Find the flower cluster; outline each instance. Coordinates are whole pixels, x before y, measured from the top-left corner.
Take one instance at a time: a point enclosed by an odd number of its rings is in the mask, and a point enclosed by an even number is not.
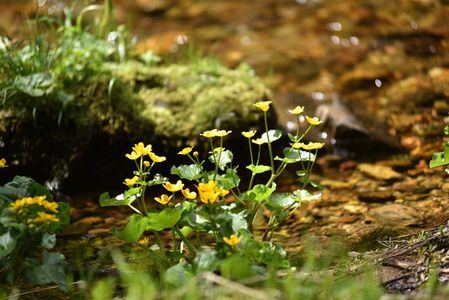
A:
[[[211,203],[211,204],[218,200],[219,196],[223,197],[226,196],[229,192],[230,191],[220,188],[217,187],[217,182],[213,181],[214,180],[209,180],[208,183],[199,183],[197,187],[201,201],[206,204]]]
[[[134,145],[133,150],[130,154],[126,154],[126,157],[132,160],[138,160],[136,159],[146,156],[144,155],[148,155],[153,162],[154,163],[156,163],[161,162],[166,160],[166,157],[160,156],[158,156],[152,152],[152,145],[150,144],[146,146],[145,146],[143,142]],[[148,165],[149,167],[149,162],[144,162],[146,166]]]
[[[44,194],[44,196],[27,197],[22,199],[19,199],[11,203],[11,210],[15,210],[21,215],[27,217],[27,224],[45,224],[48,222],[59,222],[59,220],[54,213],[58,214],[58,204],[55,202],[49,202]],[[33,211],[37,211],[37,214],[30,213],[31,209]],[[43,210],[45,211],[38,211]]]

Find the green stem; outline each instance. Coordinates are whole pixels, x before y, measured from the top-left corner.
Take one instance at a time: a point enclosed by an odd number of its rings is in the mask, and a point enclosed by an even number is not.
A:
[[[176,249],[176,241],[174,228],[171,228],[172,242],[172,250],[175,251]]]
[[[198,251],[185,236],[181,231],[177,225],[176,224],[173,228],[187,246],[191,252],[195,255],[199,254],[198,253]]]
[[[267,112],[264,112],[264,116],[265,128],[267,136],[268,148],[269,148],[270,160],[272,171],[273,174],[274,172],[274,162],[272,148],[271,143],[269,137],[267,116]]]
[[[168,261],[169,261],[166,255],[165,254],[165,250],[164,245],[159,235],[158,231],[154,230],[152,232],[156,240],[158,246],[160,250],[162,256]]]
[[[212,216],[213,211],[212,207],[212,203],[208,202],[209,212],[209,218],[212,225],[213,234],[216,241],[218,240],[217,231],[217,227],[214,218]]]

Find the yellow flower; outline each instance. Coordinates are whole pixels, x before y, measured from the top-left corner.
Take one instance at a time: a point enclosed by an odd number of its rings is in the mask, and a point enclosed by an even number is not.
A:
[[[58,222],[59,220],[56,216],[52,214],[48,214],[43,212],[38,212],[38,217],[36,217],[35,222],[38,223],[44,223],[48,221],[49,222]]]
[[[183,149],[179,152],[177,153],[180,155],[185,155],[189,154],[192,150],[194,148],[190,147],[187,147]]]
[[[125,154],[127,155],[125,156],[131,160],[135,160],[139,158],[140,156],[141,158],[141,153],[139,152],[132,151],[131,154]]]
[[[158,156],[155,154],[151,152],[150,151],[149,155],[151,159],[152,160],[157,163],[162,162],[166,160],[166,157],[162,156]]]
[[[325,144],[326,143],[316,143],[310,142],[307,145],[301,142],[299,142],[297,143],[292,144],[292,145],[293,148],[298,149],[302,148],[308,150],[318,149],[322,148]]]
[[[255,130],[256,131],[252,131],[242,132],[242,135],[247,138],[250,138],[254,136],[257,131]]]
[[[214,151],[209,151],[209,153],[221,152],[225,151],[225,148],[221,147],[217,147],[212,150]]]
[[[307,116],[306,117],[307,122],[311,124],[312,125],[318,125],[324,122],[322,121],[320,121],[317,117],[311,118]]]
[[[181,191],[185,198],[190,199],[195,199],[197,195],[195,191],[190,192],[188,188],[186,189],[182,189]]]
[[[199,183],[198,188],[198,189],[203,191],[214,190],[216,185],[216,184],[213,180],[209,180],[208,183]]]
[[[173,195],[169,196],[165,194],[162,194],[160,198],[158,197],[153,198],[158,202],[164,205],[168,203],[172,199]]]
[[[23,198],[25,199],[16,200],[15,202],[11,203],[12,209],[18,210],[19,209],[23,207],[27,204],[27,198]]]
[[[201,134],[199,135],[205,136],[203,137],[210,138],[215,137],[217,133],[217,129],[212,129],[214,130],[206,131],[205,131]]]
[[[301,114],[304,110],[304,106],[300,107],[302,106],[297,106],[295,109],[291,110],[288,111],[292,114]]]
[[[230,238],[224,237],[223,238],[224,241],[229,245],[234,247],[235,246],[240,242],[243,236],[238,237],[235,235],[231,235]]]
[[[204,203],[206,204],[211,203],[211,204],[215,202],[218,198],[220,196],[220,192],[215,192],[212,190],[207,190],[205,191],[199,190],[200,200]]]
[[[9,166],[7,165],[6,164],[6,160],[7,159],[3,158],[1,159],[0,160],[0,168],[4,168]]]
[[[50,202],[46,200],[44,200],[42,204],[43,204],[44,208],[55,213],[58,213],[58,204],[55,202]]]
[[[37,204],[42,206],[44,201],[49,202],[44,199],[46,199],[46,195],[42,196],[36,196],[32,198],[30,197],[26,198],[26,201],[28,205],[30,205]]]
[[[152,145],[150,144],[146,146],[145,147],[143,142],[139,142],[137,145],[136,143],[132,149],[137,153],[139,153],[143,156],[149,154],[152,150]]]
[[[183,187],[184,185],[181,180],[178,180],[176,184],[174,184],[174,185],[167,181],[167,182],[163,184],[163,187],[169,191],[172,192],[180,191]]]
[[[252,142],[258,145],[261,145],[265,143],[266,142],[262,139],[261,138],[253,140],[252,141]]]
[[[150,166],[150,162],[149,161],[145,161],[143,162],[145,167],[149,167]]]
[[[146,238],[144,238],[139,241],[137,242],[142,245],[146,245],[148,243],[149,239],[147,236]]]
[[[128,179],[124,179],[126,180],[122,183],[128,186],[132,186],[136,184],[136,183],[139,179],[139,177],[137,176],[135,176],[131,179],[126,178]]]
[[[219,137],[223,137],[227,135],[233,131],[218,130],[218,132],[217,130],[215,136]]]
[[[266,101],[262,102],[259,102],[255,104],[252,104],[255,106],[259,108],[263,111],[265,112],[269,110],[269,105],[273,102],[271,101]]]
[[[194,157],[197,157],[199,154],[196,150],[193,154]]]

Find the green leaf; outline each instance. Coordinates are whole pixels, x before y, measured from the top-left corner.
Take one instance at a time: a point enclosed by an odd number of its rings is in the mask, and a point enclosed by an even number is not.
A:
[[[446,135],[449,135],[449,126],[446,126],[444,130]]]
[[[193,261],[193,265],[196,272],[200,272],[205,271],[215,272],[218,268],[220,265],[221,261],[216,251],[212,249],[205,249],[198,253]]]
[[[24,279],[30,282],[42,285],[48,284],[52,282],[58,285],[59,288],[64,291],[68,291],[68,286],[66,278],[65,270],[67,264],[63,255],[62,254],[50,253],[44,250],[42,257],[42,265],[37,260],[28,258],[26,259],[26,263],[27,267],[22,273]]]
[[[288,136],[291,141],[295,143],[296,142],[298,142],[299,138],[299,136],[295,136],[290,133],[288,133]]]
[[[291,194],[285,193],[279,193],[269,197],[268,201],[265,204],[266,208],[271,211],[279,211],[284,210],[288,208],[293,204],[295,203],[295,200]]]
[[[293,192],[294,197],[295,196],[296,201],[303,201],[307,200],[308,201],[313,200],[317,200],[321,199],[321,193],[319,194],[313,195],[306,190],[297,190]]]
[[[276,188],[275,187],[271,188],[269,188],[264,185],[260,184],[255,186],[252,189],[247,192],[245,196],[246,200],[260,202],[264,201],[274,192]]]
[[[247,166],[246,168],[252,171],[253,174],[257,174],[272,170],[270,166],[260,165],[256,166],[252,164],[252,165]]]
[[[291,147],[286,147],[288,148],[284,148],[283,152],[285,157],[283,158],[276,156],[275,159],[276,160],[282,161],[286,163],[293,163],[301,161],[312,161],[315,159],[315,155],[313,153],[306,151],[296,149],[292,149],[291,153],[290,151]]]
[[[444,165],[449,164],[449,143],[446,143],[445,147],[444,145],[444,152],[434,153],[432,157],[432,159],[429,163],[429,167],[432,168]]]
[[[159,185],[164,183],[169,180],[168,179],[168,178],[163,176],[160,174],[155,174],[154,179],[146,183],[147,186]]]
[[[171,174],[177,175],[184,179],[191,180],[196,180],[200,178],[201,178],[201,173],[202,171],[200,167],[199,168],[196,164],[193,164],[189,165],[180,165],[179,167],[173,166],[172,166],[171,170]]]
[[[290,262],[284,249],[276,244],[267,241],[261,242],[253,241],[253,244],[247,248],[247,254],[251,255],[257,261],[264,264],[284,268],[290,268]]]
[[[137,242],[138,240],[146,229],[150,219],[146,217],[136,214],[131,216],[128,223],[125,228],[119,231],[114,226],[110,231],[113,236],[124,241],[133,242]]]
[[[268,133],[266,132],[262,134],[260,140],[264,142],[264,143],[268,143],[268,137],[270,142],[271,143],[281,138],[282,137],[282,133],[281,131],[276,129],[277,130],[269,130]]]
[[[52,249],[56,244],[56,235],[53,234],[51,235],[47,233],[44,233],[42,237],[42,246],[47,249]]]
[[[171,228],[176,225],[176,224],[180,219],[183,211],[179,209],[175,209],[165,208],[163,211],[157,214],[152,216],[149,221],[147,228],[147,230],[154,230],[158,231],[162,230],[166,228]]]
[[[166,270],[167,271],[163,274],[163,278],[165,285],[169,288],[178,288],[186,285],[194,276],[194,274],[191,265],[184,261],[173,266]]]
[[[11,253],[12,253],[16,246],[17,242],[17,238],[15,238],[11,237],[11,235],[9,231],[0,236],[0,258],[4,258],[10,254]]]
[[[49,92],[52,87],[53,83],[53,77],[52,73],[48,72],[42,73],[37,73],[25,76],[18,75],[15,79],[14,84],[17,89],[22,92],[30,96],[34,97],[38,97],[42,96],[48,92]]]
[[[239,230],[248,228],[248,224],[245,218],[240,214],[233,214],[232,223],[232,228],[236,234]]]
[[[224,170],[226,166],[226,164],[231,163],[233,159],[233,155],[231,151],[229,150],[224,150],[226,151],[216,152],[215,152],[209,156],[209,160],[213,163],[218,165],[221,170]]]
[[[229,190],[235,187],[239,186],[240,182],[240,178],[237,174],[237,167],[233,169],[228,168],[226,171],[226,174],[220,178],[221,188]]]
[[[140,192],[141,188],[137,187],[138,188],[132,188],[128,190],[124,193],[120,194],[115,197],[111,198],[109,194],[109,193],[106,192],[101,195],[99,200],[100,204],[102,207],[109,206],[119,206],[124,205],[128,206],[129,205],[133,202],[140,196]]]

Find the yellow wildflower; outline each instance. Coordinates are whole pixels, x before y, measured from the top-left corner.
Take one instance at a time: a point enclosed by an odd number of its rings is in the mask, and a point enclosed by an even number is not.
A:
[[[145,167],[149,167],[150,166],[150,162],[149,161],[145,161],[143,162]]]
[[[225,151],[225,148],[221,147],[217,147],[212,150],[214,151],[209,151],[209,153],[221,152]]]
[[[266,142],[262,139],[261,138],[253,140],[252,141],[252,142],[258,145],[261,145],[265,143]]]
[[[307,116],[306,117],[307,122],[311,124],[312,125],[318,125],[324,122],[322,121],[320,121],[317,117],[311,118]]]
[[[27,198],[23,198],[25,199],[16,200],[15,202],[11,203],[12,209],[18,210],[19,209],[23,207],[27,204]]]
[[[153,198],[158,202],[164,205],[168,203],[172,199],[173,195],[169,196],[165,194],[162,194],[160,198],[158,197]]]
[[[190,147],[187,147],[183,149],[179,152],[177,153],[180,155],[185,155],[189,154],[192,150],[194,148]]]
[[[137,242],[142,245],[146,245],[148,243],[149,239],[147,236],[146,238],[144,238],[139,241]]]
[[[326,144],[324,143],[318,143],[308,142],[310,143],[306,145],[305,143],[299,142],[297,143],[292,144],[292,145],[293,148],[298,149],[302,148],[306,150],[320,149],[321,148]]]
[[[244,237],[242,236],[238,237],[235,235],[231,235],[230,238],[224,237],[223,238],[224,242],[233,247],[237,245],[241,240]]]
[[[199,154],[196,150],[193,154],[194,157],[197,157]]]
[[[203,191],[212,190],[215,188],[216,184],[213,180],[209,180],[208,183],[199,183],[198,188],[198,189]]]
[[[217,131],[216,132],[215,136],[219,137],[223,137],[227,135],[233,131],[219,130]]]
[[[166,160],[166,157],[162,156],[158,156],[155,154],[151,152],[150,151],[149,155],[151,159],[152,160],[157,163],[162,162]]]
[[[140,152],[132,151],[131,154],[127,154],[125,155],[128,159],[133,160],[135,160],[139,158],[139,156],[140,158],[142,154]]]
[[[269,105],[273,102],[271,101],[266,101],[262,102],[259,102],[255,104],[252,104],[255,106],[259,108],[263,111],[265,112],[269,110]]]
[[[185,198],[190,199],[195,199],[197,195],[195,191],[190,192],[188,188],[184,189],[181,190],[181,191]]]
[[[205,131],[201,134],[199,134],[207,138],[211,138],[217,136],[216,133],[217,135],[217,129],[212,129],[214,130],[206,131]]]
[[[44,223],[48,221],[49,222],[58,222],[59,220],[56,216],[52,214],[48,214],[43,212],[38,212],[38,217],[36,217],[35,222],[38,223]]]
[[[137,145],[136,143],[132,149],[137,153],[139,153],[143,156],[149,154],[152,150],[152,145],[150,144],[146,146],[145,147],[143,142],[139,142]]]
[[[37,204],[42,206],[45,199],[46,199],[46,195],[42,195],[44,196],[36,196],[32,198],[30,197],[26,198],[26,201],[28,205],[30,205]]]
[[[181,180],[178,180],[176,184],[174,184],[174,185],[167,181],[167,182],[163,184],[163,187],[169,191],[172,192],[180,191],[183,187],[184,185]]]
[[[300,107],[302,106],[297,106],[295,109],[291,110],[288,111],[292,114],[301,114],[304,110],[304,106]]]
[[[134,176],[132,179],[127,179],[129,178],[125,179],[126,180],[122,183],[128,186],[132,186],[136,184],[136,183],[140,178],[138,176]]]
[[[44,207],[46,209],[55,213],[58,213],[58,204],[55,202],[50,202],[46,200],[44,200],[42,204]]]
[[[6,160],[7,159],[3,158],[1,159],[0,160],[0,168],[4,168],[9,166],[7,165],[6,164]]]
[[[257,131],[255,130],[256,131],[252,131],[242,132],[242,135],[247,138],[250,138],[254,136]]]
[[[220,192],[214,192],[214,190],[209,190],[205,191],[199,190],[199,194],[200,198],[201,201],[206,204],[211,203],[211,204],[215,202],[218,198],[220,196]]]

